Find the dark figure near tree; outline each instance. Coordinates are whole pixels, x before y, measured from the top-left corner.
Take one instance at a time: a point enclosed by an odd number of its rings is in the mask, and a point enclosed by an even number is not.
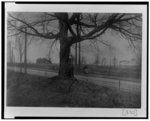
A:
[[[70,78],[74,78],[74,71],[73,62],[73,58],[70,54],[68,61],[68,72],[67,76],[68,74]]]

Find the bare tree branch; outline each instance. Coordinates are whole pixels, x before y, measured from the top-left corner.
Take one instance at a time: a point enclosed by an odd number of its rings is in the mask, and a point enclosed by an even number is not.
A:
[[[107,14],[92,14],[74,13],[70,14],[71,15],[69,19],[69,13],[65,13],[66,17],[64,18],[61,13],[43,13],[43,18],[40,20],[36,20],[33,22],[29,23],[26,21],[19,18],[15,17],[10,14],[8,15],[13,19],[8,22],[11,27],[10,28],[11,30],[16,29],[19,33],[16,32],[14,35],[16,35],[20,33],[25,33],[32,36],[40,37],[48,39],[56,39],[56,40],[61,36],[59,32],[55,30],[55,33],[53,30],[49,31],[46,27],[51,25],[48,24],[52,21],[56,21],[57,20],[66,23],[66,25],[71,34],[72,35],[68,37],[67,36],[66,41],[71,43],[75,43],[86,40],[93,40],[104,34],[107,30],[107,29],[111,29],[115,31],[120,32],[125,38],[133,41],[136,39],[140,40],[142,37],[140,33],[141,28],[140,24],[137,23],[142,21],[141,16],[140,14],[127,14],[123,13]],[[18,21],[22,23],[22,25],[20,26],[16,26],[12,23],[16,21]],[[41,26],[43,29],[43,33],[41,33],[37,28]],[[28,28],[28,31],[24,31],[24,28]],[[78,26],[78,29],[75,29],[76,26]],[[133,30],[133,26],[134,28],[136,31]]]
[[[32,30],[32,33],[28,31],[26,31],[24,30],[24,26],[20,26],[18,27],[12,24],[10,21],[8,22],[10,26],[21,32],[28,34],[32,36],[42,37],[47,39],[51,39],[58,38],[59,37],[59,33],[55,34],[52,33],[54,32],[50,32],[45,34],[41,33],[31,25],[27,23],[27,22],[17,18],[9,14],[9,16],[15,20],[20,22],[24,24],[26,27]]]

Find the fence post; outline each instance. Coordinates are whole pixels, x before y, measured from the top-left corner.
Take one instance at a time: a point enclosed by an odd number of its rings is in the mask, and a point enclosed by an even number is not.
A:
[[[45,77],[47,77],[47,73],[45,69]]]

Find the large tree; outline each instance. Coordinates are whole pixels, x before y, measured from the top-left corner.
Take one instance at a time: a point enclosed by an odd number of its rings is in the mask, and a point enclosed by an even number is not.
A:
[[[141,40],[142,37],[141,32],[142,34],[141,29],[142,16],[141,14],[137,14],[115,13],[106,13],[108,14],[100,13],[21,13],[25,15],[26,19],[22,19],[21,17],[18,17],[18,13],[9,13],[9,19],[8,23],[13,29],[17,30],[16,33],[25,33],[29,35],[43,38],[48,39],[51,41],[54,41],[59,40],[60,46],[60,58],[59,73],[59,77],[64,78],[72,78],[74,74],[70,75],[70,69],[69,67],[70,63],[69,59],[70,51],[71,46],[76,43],[83,41],[89,40],[93,41],[97,38],[102,36],[104,33],[107,34],[107,31],[111,31],[116,32],[116,36],[120,35],[133,44],[135,42],[133,41]],[[22,24],[17,25],[13,23],[13,21],[17,21]],[[24,30],[27,28],[27,31]]]

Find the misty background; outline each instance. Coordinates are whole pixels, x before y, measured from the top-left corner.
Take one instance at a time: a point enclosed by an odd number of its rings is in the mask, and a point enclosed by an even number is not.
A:
[[[120,63],[118,62],[125,61],[120,65],[137,65],[140,57],[141,55],[141,42],[137,41],[135,43],[136,48],[130,47],[130,45],[127,40],[115,34],[109,33],[109,36],[103,35],[103,37],[105,40],[104,42],[108,44],[109,45],[106,45],[97,41],[93,43],[90,42],[90,39],[89,41],[81,42],[81,57],[85,59],[85,64],[94,64],[95,60],[96,60],[96,56],[98,56],[100,62],[99,63],[101,66],[101,62],[104,57],[106,61],[106,65],[109,65],[113,59],[116,58],[118,64]],[[59,63],[59,42],[56,42],[51,48],[51,41],[46,39],[47,40],[43,41],[39,38],[34,38],[28,47],[27,52],[27,59],[28,63],[35,63],[38,58],[47,58],[50,53],[50,55],[52,63]],[[15,60],[13,61],[18,62],[19,62],[19,60],[18,51],[15,49],[13,49],[14,56]],[[14,40],[14,39],[15,38],[12,38],[7,41],[12,41],[12,44]],[[72,55],[74,55],[74,49],[72,46]],[[7,58],[9,61],[9,54],[8,52],[8,58]],[[12,46],[16,46],[13,44],[12,45]]]
[[[81,42],[80,41],[81,49],[81,62],[83,59],[85,64],[94,64],[97,58],[98,58],[98,63],[95,64],[101,65],[103,60],[105,60],[105,65],[112,65],[114,58],[116,62],[116,65],[139,65],[141,57],[141,41],[137,40],[132,43],[124,38],[119,34],[116,32],[110,29],[108,29],[102,36],[93,41],[88,40]],[[50,57],[52,63],[59,63],[59,47],[60,49],[59,40],[54,43],[50,40],[37,37],[33,37],[31,40],[31,36],[28,36],[28,41],[32,40],[28,46],[27,53],[27,62],[30,63],[36,63],[37,58],[46,58]],[[15,13],[18,17],[23,15],[25,20],[28,21],[33,21],[37,19],[42,16],[38,13],[31,13],[22,12],[20,13]],[[14,60],[15,62],[19,62],[19,56],[18,52],[15,48],[15,41],[16,37],[12,36],[7,38],[8,42],[10,41],[12,44],[13,52]],[[58,26],[58,22],[53,20],[49,26],[49,29],[52,30],[59,31],[57,30]],[[74,57],[75,54],[75,48],[72,44],[71,53]],[[7,53],[7,58],[9,61],[9,52],[8,50]],[[23,35],[22,40],[25,39]],[[9,51],[9,46],[8,45],[8,49]]]

